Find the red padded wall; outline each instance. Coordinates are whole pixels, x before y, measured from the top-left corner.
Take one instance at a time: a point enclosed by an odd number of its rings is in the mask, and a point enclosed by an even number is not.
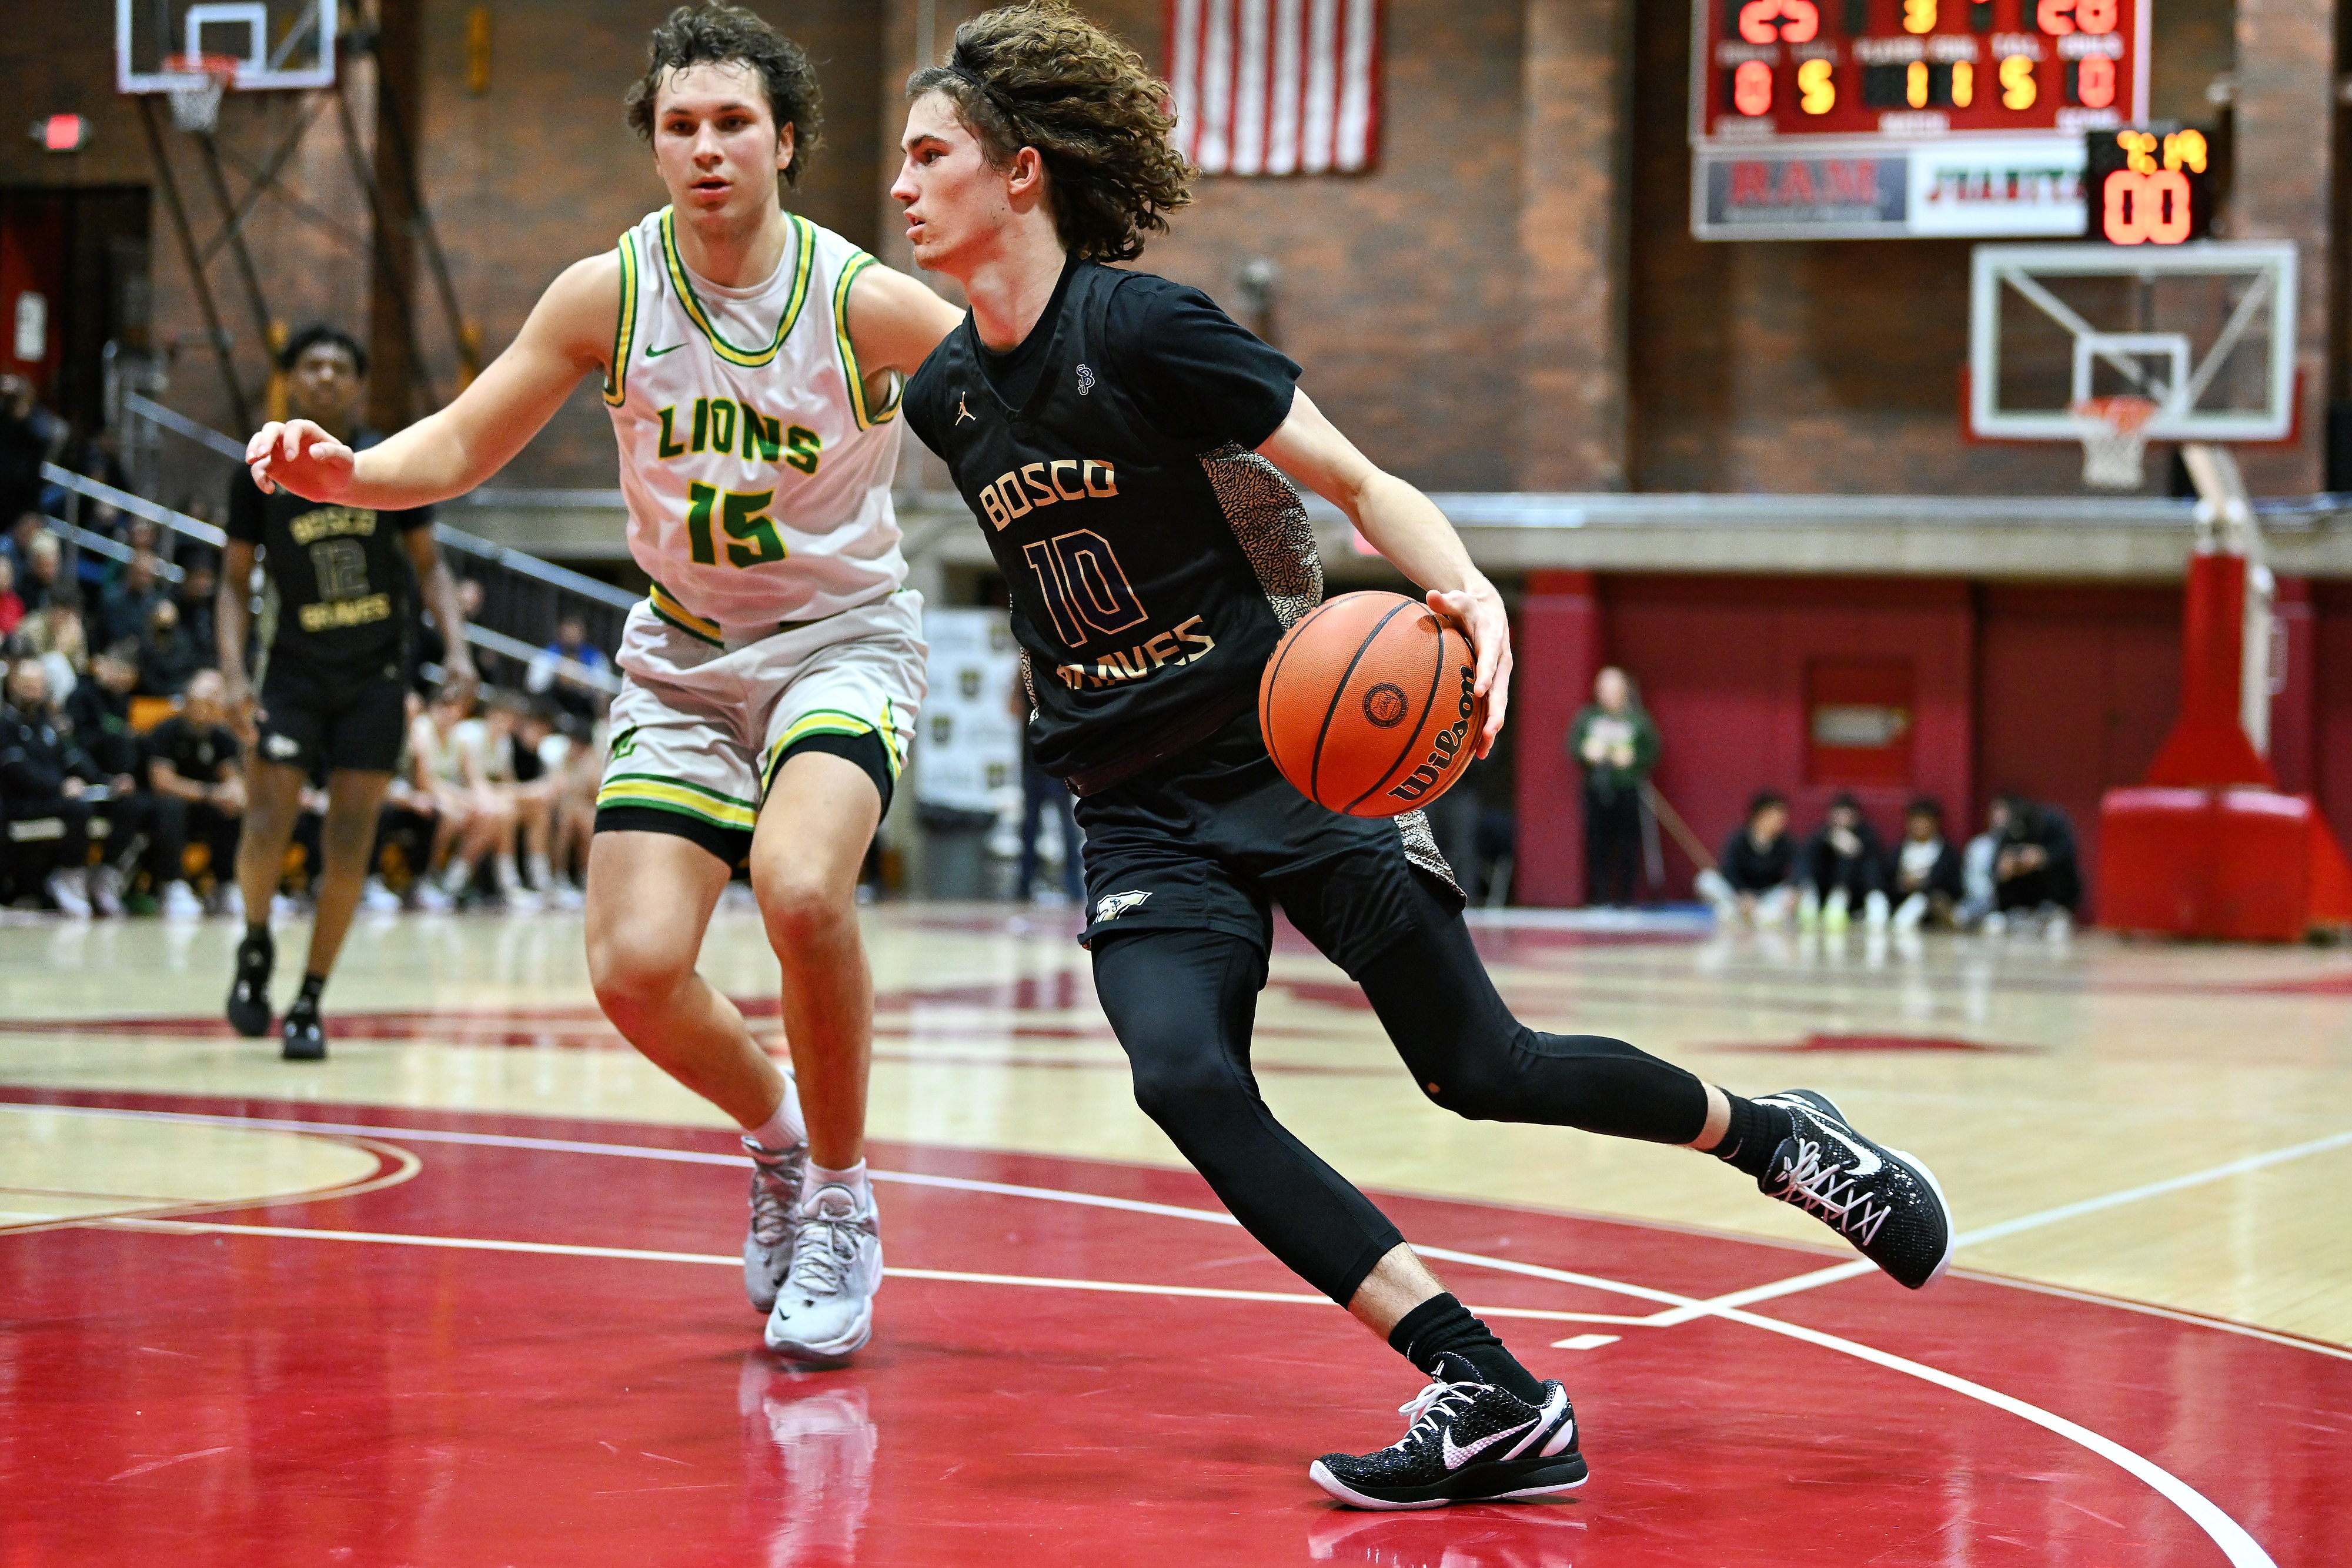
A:
[[[1856,790],[1882,835],[1896,833],[1904,803],[1914,792],[1936,795],[1958,821],[1972,814],[1970,727],[1973,636],[1969,590],[1963,583],[1896,580],[1630,576],[1601,579],[1603,647],[1635,678],[1662,733],[1663,751],[1655,783],[1711,849],[1740,821],[1748,795],[1768,785],[1789,794],[1800,836],[1816,828],[1835,786],[1807,784],[1807,666],[1824,658],[1889,658],[1911,662],[1915,704],[1909,781]],[[1666,897],[1690,897],[1693,866],[1668,839]]]

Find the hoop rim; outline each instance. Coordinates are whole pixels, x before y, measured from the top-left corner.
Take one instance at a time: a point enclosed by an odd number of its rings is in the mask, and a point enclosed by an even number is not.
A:
[[[2078,418],[2104,428],[2106,433],[2118,436],[2128,437],[2136,434],[2163,410],[2163,405],[2156,400],[2132,394],[2114,394],[2081,400],[2072,405],[2072,411]]]
[[[235,78],[244,68],[245,61],[238,57],[211,53],[194,55],[173,54],[162,58],[160,75],[186,78],[209,78],[221,81],[225,85],[233,85]]]

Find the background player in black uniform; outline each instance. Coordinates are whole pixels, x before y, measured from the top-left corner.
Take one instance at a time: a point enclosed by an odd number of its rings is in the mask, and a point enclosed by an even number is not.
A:
[[[1248,1071],[1249,1029],[1269,946],[1271,902],[1359,982],[1430,1100],[1465,1117],[1542,1123],[1707,1150],[1835,1227],[1905,1285],[1925,1286],[1949,1260],[1950,1218],[1924,1166],[1862,1138],[1823,1097],[1805,1091],[1745,1101],[1617,1040],[1540,1034],[1514,1019],[1486,975],[1460,915],[1461,898],[1419,819],[1345,818],[1307,802],[1276,772],[1257,732],[1253,699],[1266,653],[1321,593],[1311,533],[1284,471],[1328,498],[1473,641],[1489,714],[1482,755],[1504,723],[1510,659],[1504,606],[1432,502],[1366,460],[1294,386],[1299,368],[1234,324],[1200,292],[1099,264],[1129,258],[1187,196],[1185,164],[1168,144],[1167,93],[1134,54],[1061,3],[992,11],[959,27],[950,63],[914,74],[898,198],[918,264],[963,285],[971,311],[920,367],[906,395],[910,425],[948,463],[1008,580],[1034,704],[1035,756],[1080,796],[1097,992],[1132,1064],[1137,1097],[1252,1234],[1431,1375],[1403,1440],[1368,1456],[1326,1455],[1309,1472],[1328,1492],[1358,1506],[1396,1508],[1565,1490],[1586,1475],[1565,1391],[1537,1380],[1432,1275],[1381,1212],[1272,1118]]]
[[[282,1025],[283,1052],[289,1060],[315,1060],[326,1054],[318,1001],[361,895],[379,810],[404,737],[404,689],[416,583],[447,637],[444,688],[469,695],[476,682],[453,581],[432,538],[430,508],[394,512],[311,502],[281,488],[266,495],[243,469],[232,482],[217,621],[220,664],[239,736],[251,748],[244,831],[236,867],[247,922],[226,1010],[233,1028],[251,1037],[268,1030],[274,949],[267,921],[308,779],[322,770],[329,780],[320,874],[304,982]],[[311,421],[356,450],[382,439],[353,423],[367,360],[356,340],[330,327],[313,326],[295,335],[283,354],[289,416]],[[257,549],[271,587],[259,695],[255,702],[246,668],[249,581]]]

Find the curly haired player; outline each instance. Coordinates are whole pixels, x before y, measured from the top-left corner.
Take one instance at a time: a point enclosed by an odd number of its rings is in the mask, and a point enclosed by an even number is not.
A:
[[[647,71],[627,94],[629,121],[650,143],[671,204],[556,278],[510,347],[448,407],[361,454],[305,422],[265,427],[247,448],[256,480],[318,499],[404,508],[467,491],[495,473],[550,419],[582,376],[600,374],[619,446],[631,551],[653,587],[628,620],[588,872],[586,936],[591,978],[604,1012],[640,1051],[740,1123],[754,1166],[745,1281],[771,1348],[800,1361],[837,1361],[866,1343],[882,1268],[877,1216],[863,1158],[873,988],[854,910],[856,875],[896,779],[927,684],[919,595],[908,590],[889,491],[897,462],[900,381],[953,325],[956,313],[926,289],[781,204],[820,138],[819,86],[803,50],[748,12],[716,3],[677,8],[652,36]],[[783,974],[782,1019],[796,1076],[782,1074],[752,1038],[739,1009],[695,970],[705,927],[732,873],[744,860]]]
[[[1906,1286],[1927,1285],[1949,1261],[1951,1218],[1926,1166],[1861,1135],[1826,1097],[1806,1090],[1744,1100],[1618,1040],[1539,1033],[1511,1016],[1474,950],[1450,872],[1417,815],[1368,821],[1317,808],[1279,778],[1262,744],[1252,701],[1266,653],[1322,591],[1311,532],[1285,473],[1329,499],[1472,640],[1489,716],[1482,753],[1503,725],[1511,659],[1503,603],[1427,497],[1369,463],[1297,387],[1299,367],[1237,326],[1201,292],[1104,263],[1131,259],[1189,197],[1184,161],[1169,146],[1168,93],[1130,50],[1060,2],[995,9],[960,26],[949,62],[912,75],[898,198],[917,263],[962,284],[971,309],[910,382],[908,423],[948,465],[1012,587],[1012,624],[1025,656],[1035,758],[1080,796],[1094,968],[1101,1001],[1131,1062],[1136,1096],[1253,1236],[1429,1375],[1400,1442],[1367,1456],[1325,1455],[1309,1473],[1329,1493],[1359,1507],[1400,1509],[1564,1490],[1587,1476],[1566,1391],[1533,1376],[1429,1271],[1379,1209],[1277,1123],[1259,1097],[1247,1063],[1255,998],[1265,977],[1272,904],[1357,980],[1430,1101],[1464,1117],[1537,1123],[1699,1148],[1827,1222]]]

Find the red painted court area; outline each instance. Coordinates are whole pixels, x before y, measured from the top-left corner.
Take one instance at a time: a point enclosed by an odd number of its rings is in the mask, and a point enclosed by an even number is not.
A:
[[[17,1101],[268,1123],[370,1142],[395,1183],[362,1193],[0,1237],[0,1298],[7,1302],[0,1563],[922,1563],[990,1562],[2000,1565],[2335,1564],[2352,1449],[2352,1359],[2274,1336],[1958,1275],[1916,1300],[1873,1275],[1703,1313],[1691,1306],[1843,1261],[1808,1250],[1597,1218],[1402,1197],[1391,1211],[1540,1371],[1570,1382],[1594,1479],[1568,1500],[1391,1517],[1339,1511],[1304,1476],[1317,1452],[1392,1441],[1416,1377],[1331,1305],[1306,1300],[1187,1173],[1066,1160],[880,1145],[889,1281],[876,1343],[849,1371],[792,1373],[764,1355],[731,1259],[742,1174],[716,1136],[637,1126],[194,1100],[16,1095]]]

